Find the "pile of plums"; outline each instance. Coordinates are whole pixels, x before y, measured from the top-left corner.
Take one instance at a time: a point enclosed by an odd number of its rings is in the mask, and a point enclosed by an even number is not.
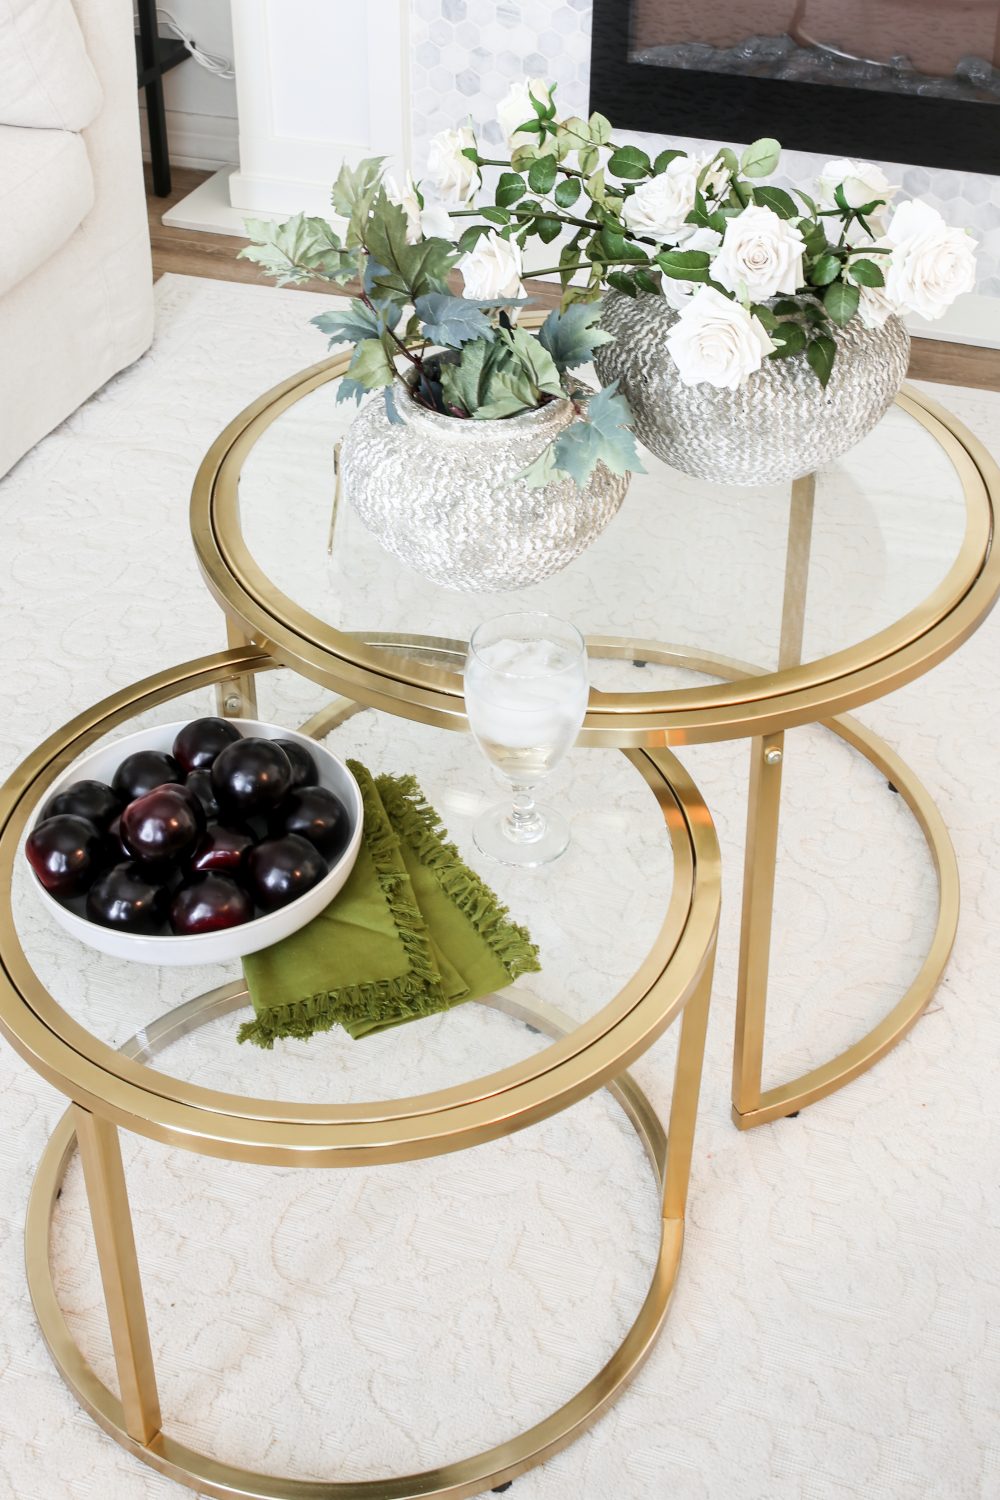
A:
[[[181,728],[169,753],[141,749],[120,764],[110,784],[81,779],[50,798],[26,844],[26,858],[48,893],[103,926],[134,934],[203,934],[238,925],[295,900],[319,882],[350,841],[349,815],[338,797],[319,785],[315,758],[296,741],[245,737],[234,724],[219,718],[203,718]]]

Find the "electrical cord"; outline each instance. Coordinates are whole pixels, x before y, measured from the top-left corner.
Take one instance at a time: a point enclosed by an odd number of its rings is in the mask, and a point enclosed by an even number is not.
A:
[[[222,79],[234,79],[235,71],[231,60],[223,56],[208,52],[198,46],[190,35],[183,29],[170,12],[157,6],[157,16],[177,39],[181,40],[196,63],[210,73]]]

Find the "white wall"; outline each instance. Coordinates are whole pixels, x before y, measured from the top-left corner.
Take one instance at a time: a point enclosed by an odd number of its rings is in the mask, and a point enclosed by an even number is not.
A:
[[[166,75],[164,86],[171,160],[177,165],[211,167],[238,160],[237,110],[235,82],[214,76],[190,58]],[[202,49],[233,59],[233,42],[230,0],[164,0],[163,6]],[[167,31],[161,20],[161,31]]]

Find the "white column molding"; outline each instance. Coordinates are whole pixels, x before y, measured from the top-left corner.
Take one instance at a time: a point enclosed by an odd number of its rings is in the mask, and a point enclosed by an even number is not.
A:
[[[370,154],[391,157],[396,171],[410,164],[408,0],[271,0],[233,0],[232,18],[239,124],[240,166],[228,179],[231,207],[252,212],[290,213],[300,209],[328,215],[330,185],[344,159],[354,162]]]

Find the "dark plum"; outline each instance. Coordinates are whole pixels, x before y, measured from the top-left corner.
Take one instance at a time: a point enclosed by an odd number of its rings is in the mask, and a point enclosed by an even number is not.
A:
[[[55,816],[66,814],[86,819],[100,831],[105,831],[122,810],[124,800],[106,784],[95,780],[81,780],[72,784],[50,798],[42,810],[40,822]]]
[[[347,810],[333,792],[319,786],[308,786],[292,791],[269,819],[268,830],[272,837],[279,837],[283,834],[295,834],[307,839],[329,861],[335,861],[347,846],[350,836],[350,825]]]
[[[170,754],[152,750],[145,750],[132,753],[121,763],[112,780],[112,788],[127,804],[166,783],[183,783],[184,776],[178,763]]]
[[[80,893],[88,888],[105,863],[103,841],[99,830],[88,820],[68,814],[58,814],[37,825],[26,841],[25,852],[30,865],[44,888],[54,896],[64,898]]]
[[[196,799],[181,786],[169,784],[159,786],[129,804],[121,815],[120,830],[123,843],[136,859],[161,863],[175,862],[190,853],[204,827],[204,813]]]
[[[274,742],[279,744],[288,756],[292,769],[292,779],[291,786],[293,790],[306,785],[315,785],[320,779],[315,759],[307,749],[296,741],[286,740],[278,740]]]
[[[292,769],[287,753],[274,741],[261,738],[248,737],[226,747],[217,757],[211,769],[212,789],[224,816],[242,820],[257,814],[265,816],[283,800],[291,785]]]
[[[170,925],[177,935],[186,935],[214,932],[245,923],[253,917],[253,905],[247,893],[229,876],[212,871],[197,875],[188,881],[176,892],[170,904]]]
[[[147,870],[134,861],[117,865],[94,882],[87,896],[86,915],[92,921],[106,927],[133,934],[155,934],[163,929],[168,899],[165,889],[150,878]]]
[[[236,877],[244,869],[247,854],[255,845],[257,840],[251,829],[245,825],[234,827],[213,823],[196,844],[191,860],[191,871],[204,872],[215,871]]]
[[[241,731],[229,721],[215,717],[207,717],[190,722],[178,732],[173,745],[173,756],[185,772],[189,773],[194,770],[208,770],[222,749],[241,738]]]
[[[203,769],[198,769],[189,773],[185,782],[185,790],[196,798],[204,811],[207,821],[211,822],[217,819],[219,815],[219,805],[212,791],[210,771]]]
[[[263,841],[249,852],[246,863],[245,884],[260,907],[268,912],[290,903],[317,884],[328,871],[327,863],[309,841],[295,834]]]

